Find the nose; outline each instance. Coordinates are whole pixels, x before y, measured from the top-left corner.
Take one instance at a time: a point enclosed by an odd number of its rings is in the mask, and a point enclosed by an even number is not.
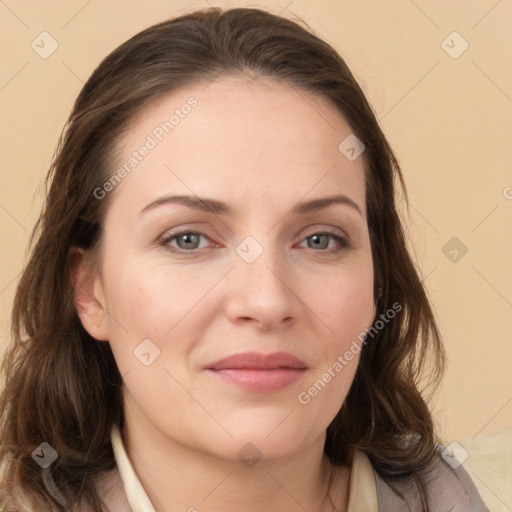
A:
[[[297,281],[290,263],[286,261],[286,255],[276,249],[268,247],[264,247],[260,255],[250,263],[238,254],[234,254],[234,268],[229,274],[230,283],[227,310],[230,320],[235,323],[246,322],[252,322],[263,330],[275,329],[293,323],[298,317],[302,306],[299,296],[301,290],[297,290]]]

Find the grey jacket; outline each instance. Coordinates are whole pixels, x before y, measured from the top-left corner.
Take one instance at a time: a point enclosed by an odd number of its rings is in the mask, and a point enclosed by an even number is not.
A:
[[[467,471],[460,465],[454,469],[440,456],[437,462],[429,472],[422,475],[427,482],[427,496],[430,512],[489,512]],[[392,484],[395,490],[378,475],[374,469],[377,490],[378,512],[423,512],[417,486],[413,478],[405,478]],[[439,446],[438,451],[442,452],[443,448]]]

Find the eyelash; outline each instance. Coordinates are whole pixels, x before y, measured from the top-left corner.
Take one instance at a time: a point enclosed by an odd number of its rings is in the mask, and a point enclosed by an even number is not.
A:
[[[163,236],[158,242],[159,245],[164,247],[167,250],[173,253],[189,256],[196,256],[200,249],[185,250],[170,246],[169,243],[173,240],[187,234],[192,235],[197,235],[202,236],[210,240],[208,236],[198,231],[184,230]],[[328,250],[324,249],[317,251],[311,249],[315,252],[330,254],[337,254],[349,250],[352,246],[347,238],[331,232],[319,231],[311,234],[303,239],[302,241],[317,235],[325,235],[335,240],[339,244],[338,248]]]

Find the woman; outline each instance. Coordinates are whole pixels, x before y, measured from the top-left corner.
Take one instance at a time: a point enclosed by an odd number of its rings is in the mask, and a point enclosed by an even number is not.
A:
[[[427,364],[433,388],[443,372],[444,352],[428,298],[409,254],[395,203],[395,182],[404,186],[400,168],[361,90],[341,57],[330,46],[296,23],[257,9],[209,9],[176,18],[145,30],[116,49],[96,69],[78,96],[49,173],[46,203],[33,234],[31,256],[18,287],[13,310],[13,340],[2,364],[6,382],[2,397],[0,460],[3,468],[0,503],[5,511],[130,510],[358,511],[425,510],[481,511],[486,509],[463,467],[445,463],[435,439],[433,420],[418,384]]]

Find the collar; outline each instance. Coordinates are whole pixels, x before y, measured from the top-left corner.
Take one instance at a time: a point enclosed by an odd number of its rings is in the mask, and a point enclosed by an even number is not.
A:
[[[130,461],[126,452],[119,428],[116,424],[112,427],[111,437],[112,445],[117,465],[128,502],[133,512],[156,512],[139,479]]]
[[[378,512],[378,507],[375,477],[370,461],[363,451],[355,450],[350,476],[348,512]],[[114,454],[126,497],[133,512],[156,512],[137,475],[126,452],[119,428],[114,426],[111,433],[111,438]]]

